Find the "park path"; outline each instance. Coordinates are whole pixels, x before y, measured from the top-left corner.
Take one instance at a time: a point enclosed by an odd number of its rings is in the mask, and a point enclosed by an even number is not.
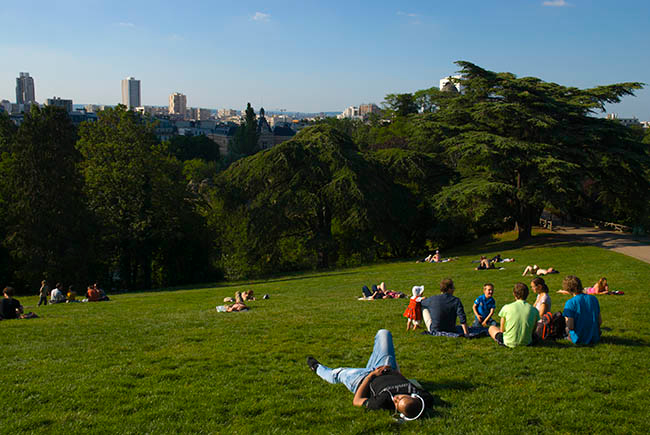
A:
[[[596,228],[567,225],[555,226],[554,224],[552,233],[570,238],[574,240],[608,249],[633,257],[650,264],[650,237],[635,236],[630,234],[611,231],[601,230]]]

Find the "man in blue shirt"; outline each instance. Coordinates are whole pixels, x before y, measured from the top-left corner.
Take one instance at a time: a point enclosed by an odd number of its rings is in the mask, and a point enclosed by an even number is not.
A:
[[[594,295],[583,294],[583,287],[580,279],[572,274],[564,278],[562,286],[564,290],[570,292],[574,296],[566,302],[563,313],[566,319],[567,332],[569,340],[575,344],[594,344],[599,342],[601,333],[600,328],[602,321],[598,299]]]
[[[459,298],[453,296],[455,288],[453,281],[448,278],[442,280],[440,287],[441,294],[424,299],[421,303],[423,314],[423,318],[430,334],[437,335],[459,336],[461,335],[468,336],[469,333],[466,322],[466,317],[462,303]],[[460,322],[460,326],[456,326],[456,321],[457,317]]]

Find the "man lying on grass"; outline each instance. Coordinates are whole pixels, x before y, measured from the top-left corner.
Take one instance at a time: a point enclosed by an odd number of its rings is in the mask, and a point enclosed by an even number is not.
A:
[[[427,391],[417,387],[400,373],[397,365],[391,333],[383,328],[376,333],[373,351],[365,368],[341,368],[331,369],[321,364],[311,356],[307,358],[307,363],[311,370],[326,381],[333,384],[342,383],[354,394],[353,405],[373,409],[385,409],[397,411],[404,420],[413,420],[419,418],[427,407],[433,407],[433,398]]]

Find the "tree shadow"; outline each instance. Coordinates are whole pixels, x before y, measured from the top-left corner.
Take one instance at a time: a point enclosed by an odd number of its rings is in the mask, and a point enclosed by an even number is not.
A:
[[[571,247],[584,245],[589,242],[581,242],[576,236],[557,233],[540,233],[527,240],[522,241],[514,240],[509,240],[503,241],[493,236],[485,236],[457,250],[453,250],[451,255],[478,255],[478,253],[507,251],[525,249],[532,249],[551,246],[560,247]]]
[[[202,288],[210,288],[215,289],[241,287],[254,287],[260,285],[277,282],[297,281],[302,280],[324,277],[348,275],[356,274],[356,272],[349,271],[333,271],[326,272],[303,274],[298,273],[294,276],[284,276],[275,278],[271,277],[247,281],[208,283],[200,283],[154,289],[123,290],[111,290],[109,295],[122,294],[154,293],[163,292],[170,292],[188,290],[192,290]]]

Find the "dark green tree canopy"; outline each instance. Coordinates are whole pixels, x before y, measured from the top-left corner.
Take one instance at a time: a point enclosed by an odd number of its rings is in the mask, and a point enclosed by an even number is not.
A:
[[[390,110],[397,116],[402,117],[417,113],[419,108],[416,102],[416,99],[414,95],[410,93],[403,93],[401,94],[390,94],[386,95],[383,105]]]
[[[376,242],[375,237],[387,243],[411,243],[390,236],[399,232],[397,226],[406,215],[412,221],[417,213],[417,201],[411,201],[408,185],[414,180],[422,178],[427,168],[435,168],[430,159],[405,151],[398,156],[385,152],[374,156],[361,154],[349,136],[329,125],[319,125],[304,130],[293,139],[268,150],[237,162],[218,177],[214,204],[222,224],[234,215],[238,226],[246,218],[246,228],[239,228],[239,234],[248,234],[250,239],[238,245],[240,249],[246,248],[245,261],[252,265],[260,256],[268,259],[269,265],[275,264],[285,241],[298,237],[304,241],[304,248],[316,266],[326,267],[335,259],[341,250],[362,251],[373,248]],[[402,178],[404,185],[393,183],[390,173],[400,166],[408,171]],[[232,225],[224,225],[223,239],[227,240],[233,232]],[[224,251],[236,251],[233,241]],[[345,240],[355,239],[355,246],[347,246]],[[407,202],[416,204],[412,207],[404,207]]]
[[[182,166],[178,160],[169,156],[165,147],[158,142],[153,132],[153,126],[137,114],[121,105],[101,111],[96,122],[82,123],[78,147],[84,158],[81,166],[85,180],[85,190],[89,199],[90,208],[103,229],[102,239],[103,247],[102,251],[107,257],[105,261],[113,264],[127,288],[152,288],[152,262],[157,250],[170,240],[182,234],[179,227],[183,210],[187,205],[185,198],[185,180],[182,174]]]
[[[76,131],[64,109],[50,106],[42,108],[33,105],[16,133],[13,143],[9,143],[10,154],[7,158],[5,196],[11,203],[8,213],[9,229],[6,241],[16,259],[22,264],[21,271],[23,282],[34,285],[44,278],[55,279],[66,279],[78,284],[87,271],[87,254],[92,251],[87,241],[88,217],[85,212],[82,190],[83,181],[77,167],[81,156],[75,147]]]
[[[459,62],[463,92],[452,96],[433,92],[433,103],[439,110],[426,116],[433,125],[431,131],[446,151],[447,162],[462,175],[461,182],[443,192],[443,197],[456,198],[469,195],[475,201],[492,201],[495,195],[508,198],[502,206],[502,213],[513,215],[522,237],[528,237],[542,210],[548,204],[567,211],[581,193],[583,180],[588,177],[605,180],[602,170],[606,161],[618,168],[617,174],[643,189],[644,158],[642,150],[632,139],[628,131],[606,120],[590,116],[594,111],[603,110],[605,103],[614,103],[641,87],[642,83],[623,83],[583,90],[546,82],[530,77],[519,78],[509,73],[494,73],[467,62]]]
[[[230,160],[234,161],[241,158],[255,154],[259,149],[259,141],[258,122],[253,108],[249,102],[246,109],[244,122],[239,126],[231,144],[229,148]]]

